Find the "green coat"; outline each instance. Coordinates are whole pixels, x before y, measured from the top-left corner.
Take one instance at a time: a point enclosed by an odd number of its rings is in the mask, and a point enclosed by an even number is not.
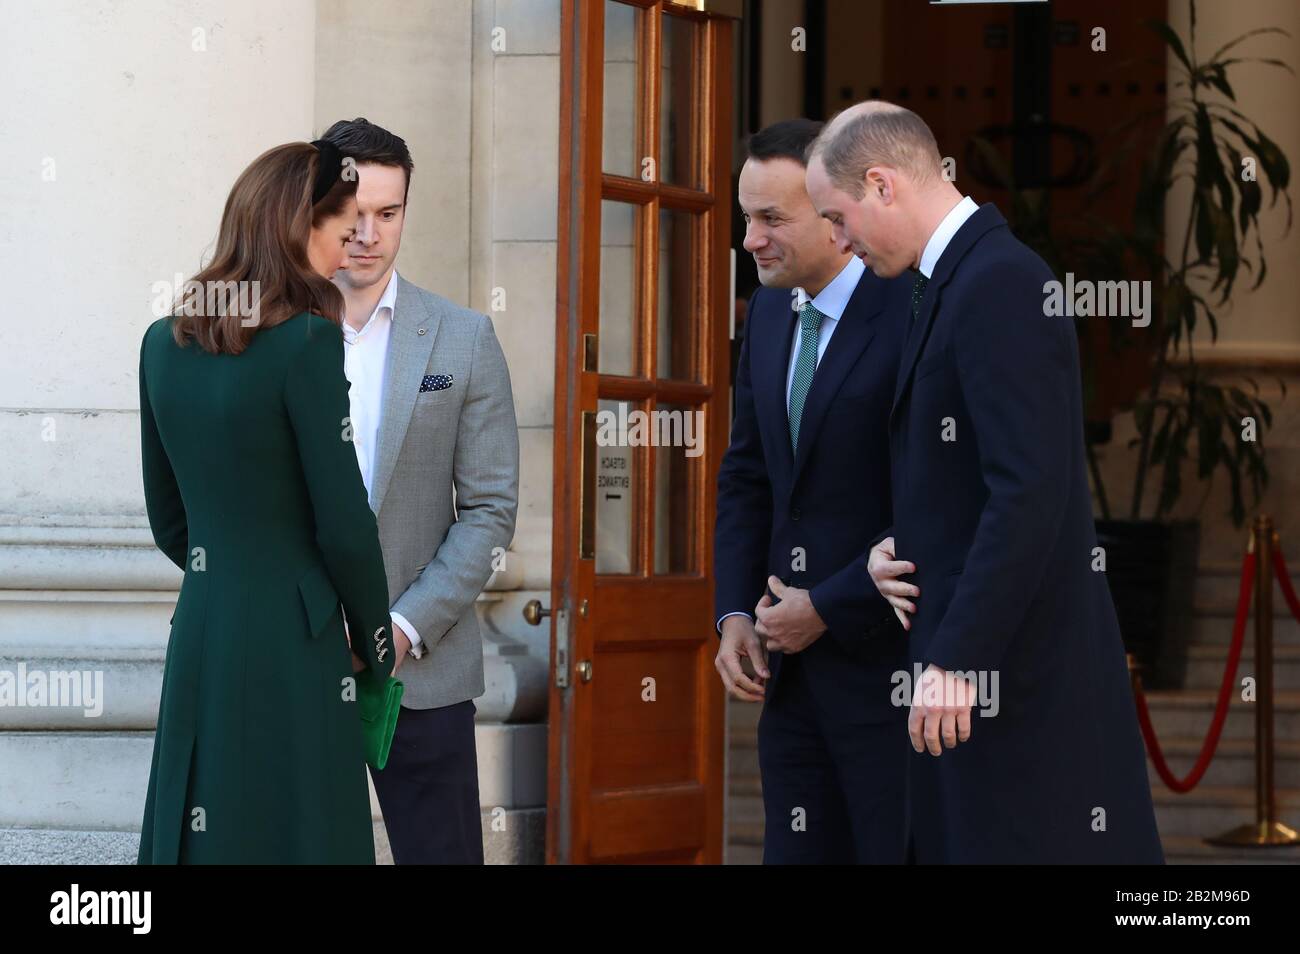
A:
[[[143,336],[140,365],[143,481],[149,522],[158,547],[185,573],[172,623],[139,854],[144,863],[374,863],[372,828],[361,728],[340,601],[357,654],[374,670],[387,677],[394,661],[386,580],[377,530],[351,442],[341,329],[319,316],[305,313],[257,333],[242,355],[216,355],[175,345],[168,317],[154,322]]]

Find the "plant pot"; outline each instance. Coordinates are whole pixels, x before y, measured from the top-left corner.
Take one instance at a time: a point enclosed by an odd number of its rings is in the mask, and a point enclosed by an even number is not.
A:
[[[1099,545],[1105,549],[1107,578],[1126,650],[1136,658],[1145,688],[1161,690],[1181,689],[1185,680],[1188,648],[1194,623],[1194,601],[1199,549],[1199,521],[1183,521],[1168,523],[1144,520],[1097,520],[1096,526]]]

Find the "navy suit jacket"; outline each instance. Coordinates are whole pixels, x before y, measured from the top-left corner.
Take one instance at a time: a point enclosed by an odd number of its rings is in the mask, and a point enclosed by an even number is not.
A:
[[[737,611],[753,615],[769,575],[810,592],[811,600],[829,629],[800,654],[813,690],[833,715],[879,721],[903,717],[889,699],[891,677],[906,663],[906,636],[865,571],[869,544],[892,521],[887,423],[910,303],[911,279],[880,280],[869,271],[863,273],[820,362],[805,401],[797,456],[792,452],[786,398],[786,383],[797,317],[790,290],[760,288],[750,300],[735,387],[735,415],[730,444],[719,470],[715,546],[716,618]],[[771,700],[780,673],[781,653],[768,659],[772,675],[766,695]]]
[[[938,756],[911,754],[912,833],[918,862],[1073,862],[1160,863],[1162,856],[1121,639],[1105,575],[1092,569],[1097,541],[1085,465],[1081,384],[1075,327],[1067,319],[1044,316],[1044,284],[1054,277],[1043,261],[1014,237],[997,208],[987,203],[963,224],[937,262],[904,349],[890,422],[896,554],[916,564],[920,594],[910,636],[915,664],[998,675],[998,713],[991,718],[973,714],[971,739]]]

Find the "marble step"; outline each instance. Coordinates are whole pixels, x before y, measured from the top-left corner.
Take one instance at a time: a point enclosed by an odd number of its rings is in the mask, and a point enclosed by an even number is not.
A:
[[[1218,689],[1221,682],[1226,664],[1228,646],[1227,642],[1220,644],[1206,644],[1190,646],[1188,650],[1188,662],[1184,689]],[[1279,690],[1300,690],[1300,645],[1274,645],[1273,666],[1275,688]],[[1243,677],[1256,675],[1253,644],[1251,639],[1247,639],[1239,662],[1236,681],[1239,686]]]
[[[22,690],[19,705],[0,705],[0,730],[139,731],[154,729],[159,707],[165,652],[163,647],[118,648],[94,646],[76,657],[48,647],[0,645],[0,676]],[[536,709],[544,721],[545,665],[523,652],[503,652],[511,648],[493,643],[484,656],[485,693],[476,699],[476,720],[481,724],[544,724],[521,718],[521,714]],[[31,695],[34,685],[46,686],[44,702]],[[65,691],[54,692],[56,684]]]
[[[0,730],[66,730],[74,732],[153,731],[159,707],[164,659],[162,650],[146,648],[96,652],[76,657],[37,651],[20,651],[10,647],[0,647],[0,673],[6,673],[17,692],[17,704],[0,707]],[[38,686],[45,698],[36,694]]]
[[[0,774],[0,828],[55,828],[124,831],[139,830],[144,806],[154,738],[153,731],[72,732],[0,731],[0,763],[6,770]]]
[[[1300,856],[1294,848],[1273,849],[1223,848],[1207,845],[1199,838],[1170,838],[1163,841],[1166,863],[1170,865],[1266,865],[1293,864],[1300,863]],[[726,848],[725,863],[729,865],[761,865],[763,856],[762,845],[745,842],[732,842]]]
[[[1253,793],[1245,787],[1200,787],[1188,796],[1177,796],[1167,793],[1156,797],[1157,823],[1169,863],[1237,863],[1300,864],[1300,848],[1253,849],[1249,848],[1220,848],[1204,844],[1203,837],[1219,834],[1239,824],[1253,820]],[[756,793],[741,794],[734,789],[728,801],[729,850],[758,850],[760,860],[764,826],[761,796]],[[1295,827],[1300,826],[1300,812],[1283,807],[1279,812],[1281,819]],[[1300,807],[1300,790],[1288,789],[1282,794],[1289,805]]]
[[[727,825],[729,845],[763,846],[764,818],[761,794],[729,796],[727,803]]]
[[[1203,563],[1196,577],[1195,592],[1198,601],[1204,599],[1235,604],[1239,591],[1241,575],[1241,560],[1240,556],[1231,562]],[[1300,593],[1300,577],[1296,575],[1300,568],[1300,550],[1293,546],[1286,557],[1293,585]],[[1273,597],[1275,612],[1282,614],[1287,612],[1281,588],[1274,579]]]
[[[1198,596],[1188,645],[1227,645],[1231,639],[1236,607],[1235,596],[1217,600]],[[1279,593],[1275,607],[1273,629],[1273,639],[1276,646],[1300,646],[1300,626],[1281,602]],[[1253,609],[1247,620],[1245,640],[1247,646],[1253,645],[1254,633],[1254,618]]]
[[[130,831],[60,828],[0,828],[0,865],[26,864],[43,865],[133,865],[137,863],[139,832]],[[484,809],[481,814],[485,864],[543,864],[545,857],[545,808],[511,809],[502,815]],[[394,864],[383,820],[374,820],[373,826],[377,864]]]
[[[727,703],[727,718],[729,730],[750,729],[756,729],[762,709],[762,703],[750,703],[728,698]]]
[[[1158,827],[1162,838],[1183,837],[1205,838],[1218,835],[1239,825],[1253,822],[1255,817],[1254,786],[1212,786],[1203,783],[1188,794],[1176,794],[1161,786],[1152,789]],[[1278,788],[1276,792],[1278,820],[1300,830],[1300,788]]]
[[[761,865],[763,855],[762,846],[743,843],[729,843],[725,848],[724,863],[728,865]]]
[[[1147,702],[1158,740],[1177,738],[1204,739],[1212,718],[1218,692],[1208,689],[1148,693]],[[1300,690],[1281,690],[1274,693],[1274,735],[1277,740],[1300,739]],[[1254,739],[1255,704],[1242,701],[1239,695],[1233,695],[1221,737],[1225,739]]]
[[[1221,847],[1206,844],[1201,837],[1172,835],[1161,837],[1167,864],[1261,865],[1300,864],[1300,847],[1272,847],[1262,848],[1240,847]]]
[[[751,779],[756,780],[760,777],[758,754],[756,744],[738,744],[734,739],[729,752],[728,773],[729,784],[733,785],[738,782]]]
[[[110,831],[139,831],[146,794],[154,736],[152,730],[88,732],[56,731],[0,731],[0,828],[75,829]],[[482,723],[475,726],[481,804],[486,811],[498,808],[508,811],[541,807],[546,803],[546,725]],[[372,788],[372,818],[382,817]]]
[[[1220,739],[1209,767],[1199,784],[1214,786],[1253,786],[1255,781],[1255,745],[1253,737],[1245,739]],[[1275,786],[1279,788],[1300,788],[1300,740],[1275,740],[1274,763]],[[1183,778],[1190,771],[1200,753],[1204,738],[1160,738],[1161,749],[1171,770],[1176,777]],[[1148,774],[1153,790],[1164,785],[1148,757]]]

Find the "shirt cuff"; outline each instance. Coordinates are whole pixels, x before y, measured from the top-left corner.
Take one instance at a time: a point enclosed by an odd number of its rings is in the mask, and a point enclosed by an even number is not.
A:
[[[408,637],[411,643],[410,656],[419,659],[425,654],[422,640],[417,630],[404,616],[395,612],[390,612],[390,616],[394,624],[400,626]]]
[[[743,616],[753,621],[753,617],[751,614],[741,611],[736,611],[724,615],[717,620],[716,625],[717,631],[720,635],[721,631],[722,622],[728,618],[734,616]]]

